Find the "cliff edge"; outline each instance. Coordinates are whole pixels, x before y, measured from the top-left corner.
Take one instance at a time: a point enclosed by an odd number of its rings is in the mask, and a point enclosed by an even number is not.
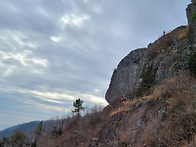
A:
[[[187,70],[188,66],[188,61],[191,55],[196,49],[196,22],[193,17],[196,15],[196,3],[194,2],[189,4],[186,10],[188,20],[189,24],[188,26],[181,26],[175,29],[168,34],[164,34],[157,40],[153,43],[149,44],[147,48],[133,50],[120,62],[116,70],[114,70],[109,87],[106,93],[105,98],[110,104],[117,99],[120,100],[128,99],[132,99],[135,97],[141,96],[150,92],[150,88],[154,85],[161,84],[164,80],[172,77],[176,75],[179,71],[183,71]]]

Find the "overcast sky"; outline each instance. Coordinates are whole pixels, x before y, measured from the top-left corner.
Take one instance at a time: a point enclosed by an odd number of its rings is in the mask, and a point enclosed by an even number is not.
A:
[[[68,114],[73,107],[72,102],[77,98],[81,98],[84,102],[85,107],[90,107],[96,104],[105,106],[107,103],[104,98],[105,93],[109,85],[112,72],[122,58],[128,54],[131,50],[142,47],[146,47],[149,43],[153,42],[162,35],[163,31],[169,32],[178,26],[187,24],[185,10],[187,5],[191,1],[183,0],[0,0],[0,100],[0,130],[14,125],[35,120],[44,120],[53,117]]]

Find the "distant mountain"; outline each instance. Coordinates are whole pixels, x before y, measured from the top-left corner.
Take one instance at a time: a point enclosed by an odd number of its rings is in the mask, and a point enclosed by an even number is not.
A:
[[[14,126],[1,131],[0,132],[0,140],[1,140],[3,136],[11,136],[15,130],[19,130],[24,133],[30,138],[32,138],[34,135],[34,131],[37,126],[38,125],[40,121],[33,121],[31,122],[25,123]]]

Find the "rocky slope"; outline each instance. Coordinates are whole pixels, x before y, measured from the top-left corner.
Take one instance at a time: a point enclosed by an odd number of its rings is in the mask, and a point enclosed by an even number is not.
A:
[[[196,82],[195,78],[191,77],[188,70],[189,59],[196,50],[196,20],[192,21],[192,17],[196,11],[196,3],[193,1],[186,9],[189,25],[179,27],[167,34],[165,34],[153,43],[149,44],[148,48],[138,49],[133,51],[126,56],[119,64],[112,76],[110,84],[106,94],[106,99],[114,109],[111,117],[97,135],[96,139],[92,140],[90,146],[132,146],[136,147],[149,146],[196,146],[196,115],[195,111],[196,97]]]
[[[192,78],[192,83],[187,83],[184,79],[188,80],[183,76],[180,80],[178,75],[176,78],[172,79],[159,87],[154,91],[155,93],[147,97],[147,96],[140,99],[139,98],[137,102],[133,103],[130,101],[126,101],[122,106],[117,109],[118,110],[104,126],[96,136],[97,140],[92,140],[90,147],[101,146],[107,147],[112,146],[131,146],[136,147],[151,146],[155,147],[166,146],[170,147],[179,146],[196,146],[195,134],[196,128],[196,112],[195,114],[196,94],[195,89],[196,82]],[[181,87],[176,88],[177,84]],[[162,89],[168,89],[165,91]]]
[[[59,146],[69,147],[73,146],[106,147],[161,147],[189,146],[192,147],[196,146],[196,78],[189,72],[190,68],[190,58],[193,63],[191,63],[196,77],[196,59],[192,57],[196,57],[196,16],[194,20],[192,16],[196,15],[196,6],[195,0],[192,0],[192,3],[186,9],[188,21],[189,22],[188,26],[180,26],[169,33],[162,36],[153,43],[149,44],[147,48],[143,48],[132,51],[119,63],[118,67],[114,70],[109,87],[106,94],[106,99],[110,104],[101,111],[95,111],[82,117],[73,117],[66,127],[63,128],[63,132],[59,136],[56,131],[52,131],[47,134],[38,137],[36,141],[38,147],[48,146],[47,147]]]

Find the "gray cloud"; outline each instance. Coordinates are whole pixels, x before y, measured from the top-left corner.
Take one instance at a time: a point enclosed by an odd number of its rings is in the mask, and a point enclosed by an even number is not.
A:
[[[104,95],[109,83],[110,78],[113,70],[121,59],[133,49],[146,46],[151,42],[158,38],[164,31],[168,32],[178,26],[186,24],[185,9],[188,2],[175,0],[171,1],[151,0],[147,1],[139,0],[124,0],[120,1],[116,0],[73,0],[69,1],[65,0],[38,0],[30,1],[0,0],[0,75],[0,117],[4,119],[0,123],[0,127],[5,125],[8,121],[10,126],[12,125],[32,120],[47,119],[55,115],[60,115],[68,113],[72,107],[72,103],[74,99],[79,97],[84,100],[86,105],[92,106],[96,103],[103,105],[107,104],[104,99]]]

